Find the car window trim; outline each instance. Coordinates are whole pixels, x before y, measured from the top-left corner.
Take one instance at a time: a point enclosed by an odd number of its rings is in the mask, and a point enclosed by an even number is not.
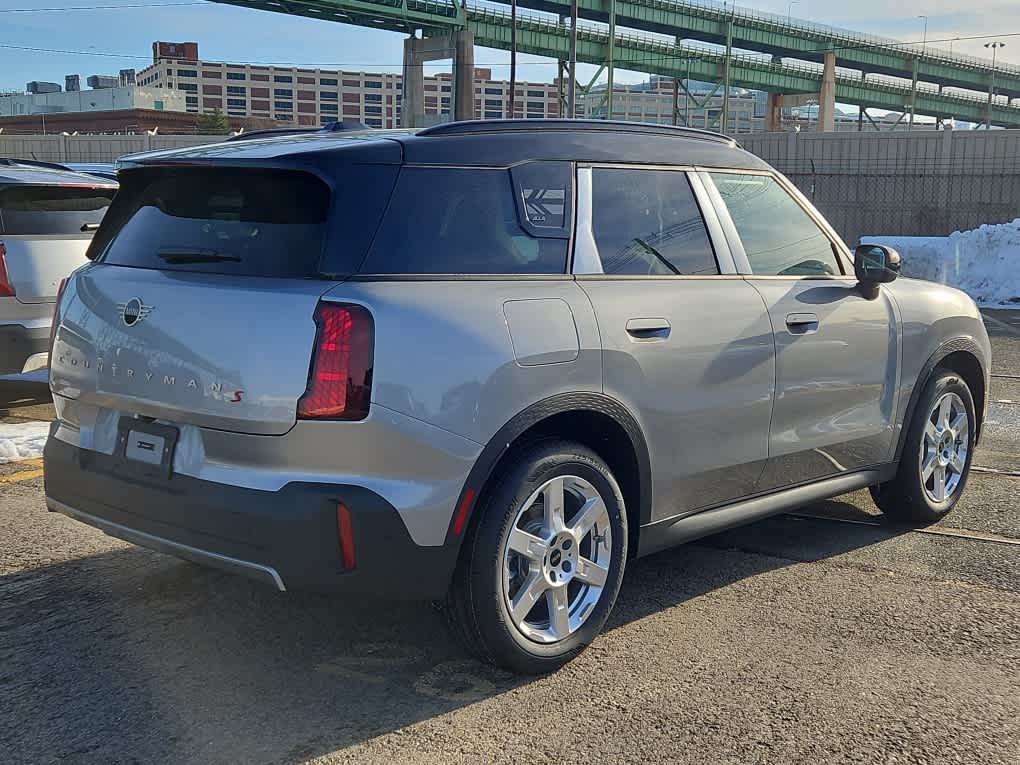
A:
[[[720,221],[694,166],[690,165],[646,164],[602,162],[594,163],[577,163],[575,186],[577,198],[575,204],[575,228],[573,240],[573,258],[570,272],[577,277],[607,279],[642,279],[697,280],[727,278],[741,278]],[[677,172],[685,175],[700,213],[719,273],[715,274],[609,274],[605,273],[595,240],[593,228],[592,177],[594,169],[618,169]]]
[[[752,170],[733,168],[717,168],[699,167],[697,171],[712,201],[737,265],[737,271],[743,276],[758,279],[787,280],[835,280],[840,281],[855,280],[849,255],[845,245],[828,223],[795,186],[777,171],[769,170]],[[769,177],[776,182],[807,215],[829,241],[833,251],[833,256],[843,273],[831,275],[777,275],[755,274],[752,269],[741,239],[727,207],[712,177],[711,173],[719,173]]]

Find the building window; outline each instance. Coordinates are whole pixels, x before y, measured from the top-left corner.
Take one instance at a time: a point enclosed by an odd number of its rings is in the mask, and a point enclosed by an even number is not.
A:
[[[292,89],[274,89],[274,96],[276,97],[293,98],[293,93]]]
[[[382,114],[382,106],[364,106],[364,114]]]
[[[334,92],[327,91],[323,91],[318,94],[321,101],[338,101],[338,93]]]
[[[536,101],[530,101],[526,103],[529,110],[533,110],[544,111],[545,105],[545,101],[534,102]]]
[[[320,125],[329,125],[337,121],[335,117],[325,116],[320,116]]]
[[[527,116],[529,118],[543,118],[544,115],[539,113],[528,113]]]
[[[485,95],[503,95],[503,88],[490,88],[488,87],[484,89]]]
[[[293,78],[289,75],[274,75],[273,81],[277,83],[293,83]]]
[[[274,101],[274,109],[279,110],[293,110],[293,102],[287,101]]]
[[[246,103],[245,99],[227,98],[227,106],[230,107],[239,108],[243,109],[246,108]]]
[[[442,85],[440,89],[441,89],[442,92],[447,92],[447,93],[451,92],[451,86],[449,85]]]
[[[382,118],[368,118],[365,120],[365,124],[370,127],[382,127]]]
[[[499,99],[485,99],[484,103],[486,107],[491,108],[501,109],[504,103]]]
[[[177,76],[180,77],[197,78],[198,75],[197,70],[187,70],[177,69]]]
[[[487,111],[483,114],[485,119],[501,119],[503,116],[502,112],[498,111]]]
[[[186,96],[186,106],[198,106],[198,96]]]
[[[293,116],[289,114],[275,114],[275,119],[280,121],[289,122],[293,122]]]
[[[545,92],[541,90],[528,90],[526,95],[530,98],[545,98]]]
[[[327,114],[338,114],[338,104],[320,104],[320,113]]]
[[[368,88],[381,89],[382,87],[382,81],[367,81],[364,83],[364,87]]]
[[[238,95],[242,96],[246,95],[246,88],[242,86],[227,86],[226,89],[228,95]]]
[[[449,106],[451,102],[451,98],[449,97],[442,97],[440,100],[442,105],[445,106]]]
[[[198,87],[196,83],[178,83],[178,89],[184,91],[193,93],[197,93]]]
[[[382,94],[374,93],[366,93],[364,97],[365,102],[376,103],[382,103]]]
[[[226,79],[231,80],[244,80],[246,75],[242,72],[226,72]]]
[[[320,86],[330,86],[334,87],[338,85],[338,81],[337,78],[320,78],[319,81]]]
[[[227,113],[229,116],[233,116],[242,117],[247,116],[247,112],[244,110],[228,110]]]

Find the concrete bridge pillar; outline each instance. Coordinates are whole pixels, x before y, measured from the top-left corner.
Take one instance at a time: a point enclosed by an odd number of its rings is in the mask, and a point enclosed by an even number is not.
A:
[[[823,73],[821,89],[819,95],[819,131],[824,132],[831,132],[835,130],[834,114],[835,110],[835,53],[830,51],[824,54]]]
[[[474,119],[474,50],[473,33],[467,30],[461,30],[448,35],[424,38],[408,37],[404,42],[402,109],[402,127],[425,127],[424,81],[423,64],[428,60],[453,59],[453,115],[456,120]]]
[[[782,132],[782,117],[783,95],[779,93],[769,93],[766,105],[766,130],[769,132]]]

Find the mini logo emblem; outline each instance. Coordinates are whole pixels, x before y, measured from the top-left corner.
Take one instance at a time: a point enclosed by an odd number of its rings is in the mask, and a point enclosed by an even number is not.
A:
[[[124,325],[130,327],[144,320],[154,307],[143,304],[139,298],[132,298],[125,303],[117,305]]]

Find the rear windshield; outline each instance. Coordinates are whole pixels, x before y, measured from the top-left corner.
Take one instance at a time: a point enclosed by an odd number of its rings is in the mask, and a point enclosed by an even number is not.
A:
[[[521,224],[509,170],[405,167],[401,171],[387,211],[361,271],[365,274],[563,274],[566,266],[567,244],[566,239],[533,237]],[[561,180],[554,201],[545,203],[554,211],[550,215],[560,223],[564,216],[565,191]]]
[[[248,276],[301,278],[318,276],[330,203],[330,190],[324,182],[309,173],[288,170],[236,168],[173,168],[133,169],[122,173],[121,192],[89,254],[107,264],[153,269],[191,271]]]
[[[103,188],[27,185],[0,187],[0,233],[11,235],[39,235],[78,234],[91,232],[102,219],[116,192],[116,188]]]

